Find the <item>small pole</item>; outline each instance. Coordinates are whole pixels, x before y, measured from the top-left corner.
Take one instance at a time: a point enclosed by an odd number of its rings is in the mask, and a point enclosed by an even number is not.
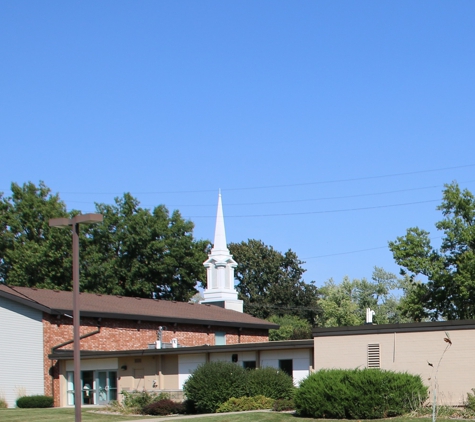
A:
[[[80,313],[79,300],[80,296],[79,281],[79,223],[73,222],[72,226],[73,248],[72,254],[73,256],[73,328],[74,348],[73,352],[74,364],[74,378],[75,416],[75,422],[81,422],[82,417],[81,412],[81,388],[80,365]]]
[[[79,304],[80,296],[79,269],[79,228],[80,224],[85,224],[98,223],[103,221],[103,215],[95,213],[88,213],[90,214],[78,215],[72,218],[54,218],[49,220],[49,227],[67,228],[71,228],[72,232],[72,252],[73,292],[73,332],[74,346],[73,350],[74,366],[74,390],[75,412],[75,422],[81,422],[81,414],[82,394],[80,370],[80,308]]]

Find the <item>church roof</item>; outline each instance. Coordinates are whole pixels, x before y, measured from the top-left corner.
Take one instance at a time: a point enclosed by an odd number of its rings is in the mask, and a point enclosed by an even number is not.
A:
[[[277,329],[278,325],[259,319],[247,314],[227,309],[214,305],[139,298],[88,293],[80,293],[80,311],[82,317],[96,317],[122,319],[132,319],[137,320],[200,324],[260,329]],[[73,306],[73,292],[11,286],[0,284],[0,296],[50,314],[57,315],[72,314]]]

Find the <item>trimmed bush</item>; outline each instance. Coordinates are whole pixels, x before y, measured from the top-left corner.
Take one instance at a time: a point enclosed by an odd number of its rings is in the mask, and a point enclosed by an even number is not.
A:
[[[278,412],[295,410],[295,404],[293,399],[277,399],[279,400],[275,400],[272,410]]]
[[[266,397],[259,395],[260,396],[250,397],[232,398],[227,401],[219,406],[216,412],[218,413],[233,412],[255,410],[268,409],[272,408],[275,400],[271,398]]]
[[[263,368],[247,371],[247,390],[249,396],[259,396],[259,395],[275,399],[292,399],[295,388],[291,377],[283,371],[270,367]]]
[[[184,413],[184,405],[181,403],[177,403],[169,399],[163,399],[151,403],[143,408],[143,413],[149,415],[159,415],[163,416],[173,414]]]
[[[183,389],[186,396],[198,413],[214,413],[218,407],[232,397],[240,397],[245,396],[247,392],[246,385],[246,371],[240,366],[234,363],[228,362],[208,362],[198,367],[188,379],[185,383]]]
[[[140,391],[135,391],[129,392],[125,391],[121,391],[123,398],[121,405],[125,412],[144,413],[144,408],[153,403],[161,400],[165,400],[170,398],[169,394],[165,393],[150,393],[146,391],[138,392]]]
[[[194,402],[191,401],[187,399],[182,402],[182,403],[184,411],[183,413],[191,415],[192,414],[196,414],[197,412]]]
[[[423,384],[420,376],[375,369],[363,369],[347,370],[336,369],[332,370],[321,370],[311,375],[302,381],[296,392],[294,399],[297,412],[300,416],[307,416],[315,418],[356,419],[370,419],[392,417],[407,413],[424,402],[427,397],[427,388]]]
[[[53,397],[41,395],[35,395],[31,396],[25,396],[18,398],[15,405],[19,408],[46,408],[53,407],[54,403]]]

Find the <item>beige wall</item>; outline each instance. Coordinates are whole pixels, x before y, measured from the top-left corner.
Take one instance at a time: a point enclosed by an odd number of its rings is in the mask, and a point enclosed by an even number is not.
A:
[[[150,356],[135,356],[115,358],[82,359],[81,363],[82,367],[95,370],[106,369],[113,369],[117,371],[118,381],[118,399],[122,401],[121,391],[140,391],[157,392],[164,391],[169,393],[173,399],[182,399],[182,385],[190,375],[199,365],[208,361],[226,361],[231,362],[233,353],[238,355],[238,365],[245,361],[256,361],[257,366],[269,366],[278,367],[278,359],[293,359],[293,371],[294,381],[297,383],[311,371],[313,354],[311,347],[286,349],[280,349],[267,349],[262,351],[252,350],[242,350],[223,352],[191,353],[179,354],[181,349],[174,349],[175,353]],[[66,370],[73,370],[73,360],[59,362],[60,372],[59,378],[61,386],[61,399],[60,406],[66,406]],[[277,347],[280,342],[276,342]]]
[[[315,370],[326,368],[367,368],[367,348],[368,344],[380,343],[380,360],[382,369],[397,371],[406,371],[410,373],[420,375],[425,384],[433,391],[437,379],[439,387],[437,394],[439,404],[450,405],[462,405],[469,391],[475,387],[475,330],[456,330],[448,332],[453,344],[444,352],[448,343],[444,342],[445,332],[441,331],[399,333],[346,335],[339,336],[315,337],[314,359],[315,365]],[[432,363],[434,367],[428,366],[428,361]]]
[[[175,355],[162,356],[161,355],[148,357],[137,357],[123,358],[119,360],[119,382],[118,386],[119,392],[123,390],[127,391],[142,390],[146,390],[150,392],[159,392],[163,390],[178,390],[178,357]],[[125,370],[121,369],[124,365],[128,368]]]
[[[85,359],[81,361],[82,366],[81,370],[92,369],[113,369],[117,371],[119,400],[122,400],[123,396],[119,393],[123,390],[128,391],[132,391],[136,390],[141,391],[145,390],[158,393],[161,391],[174,392],[178,389],[178,356],[173,355],[169,356],[133,357],[128,358],[112,359]],[[73,371],[73,361],[62,361],[60,365],[60,375],[58,384],[61,393],[57,395],[60,397],[59,406],[67,406],[67,390],[66,371]],[[111,367],[111,361],[116,362]]]

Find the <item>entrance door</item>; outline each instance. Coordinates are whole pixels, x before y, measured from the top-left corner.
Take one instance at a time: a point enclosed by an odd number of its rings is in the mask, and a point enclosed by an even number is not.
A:
[[[117,373],[114,371],[97,371],[97,404],[102,405],[108,404],[112,400],[117,400]]]

